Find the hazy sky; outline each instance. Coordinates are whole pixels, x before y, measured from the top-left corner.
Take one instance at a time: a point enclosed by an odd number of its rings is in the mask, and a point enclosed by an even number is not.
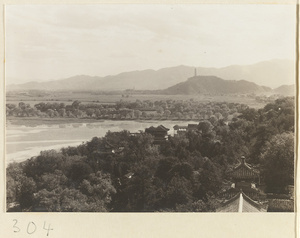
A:
[[[295,7],[291,5],[167,5],[131,5],[40,5],[35,6],[15,5],[6,6],[5,16],[6,26],[6,76],[8,84],[36,80],[59,79],[82,74],[94,76],[104,76],[128,71],[148,69],[157,69],[181,65],[212,67],[221,67],[236,64],[250,64],[269,59],[295,59]]]

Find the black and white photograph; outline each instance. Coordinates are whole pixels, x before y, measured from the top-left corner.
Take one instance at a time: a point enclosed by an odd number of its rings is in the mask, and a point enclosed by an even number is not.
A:
[[[296,107],[296,56],[296,4],[99,4],[21,5],[5,5],[5,153],[6,213],[66,213],[259,213],[295,213]]]

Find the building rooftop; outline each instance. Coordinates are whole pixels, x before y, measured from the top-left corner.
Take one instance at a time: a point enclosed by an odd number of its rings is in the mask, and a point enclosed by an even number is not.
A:
[[[150,126],[152,127],[150,127],[145,129],[146,132],[166,132],[170,130],[162,125],[161,125],[157,127]]]
[[[295,203],[294,200],[290,199],[270,199],[268,204],[268,212],[294,212],[294,207]]]
[[[259,175],[259,171],[251,167],[251,165],[245,162],[245,157],[242,157],[241,159],[241,163],[232,170],[228,172],[228,175],[235,179],[246,179],[257,178]]]
[[[266,209],[260,204],[256,202],[250,198],[245,194],[242,191],[227,201],[222,204],[223,205],[215,210],[218,212],[266,212]]]
[[[198,124],[188,124],[188,128],[191,129],[197,129],[198,128]]]
[[[187,126],[183,126],[176,125],[173,127],[175,130],[182,129],[187,129]]]

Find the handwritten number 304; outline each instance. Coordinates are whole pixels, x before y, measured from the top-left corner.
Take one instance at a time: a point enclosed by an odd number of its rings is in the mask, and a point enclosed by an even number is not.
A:
[[[33,234],[37,229],[37,227],[35,223],[33,222],[29,222],[27,226],[27,230],[26,230],[28,234]],[[13,224],[14,232],[16,233],[21,231],[21,229],[17,226],[18,220],[16,219],[12,220],[14,221],[14,226]],[[50,223],[46,229],[46,222],[44,222],[43,229],[47,231],[47,236],[49,236],[49,232],[54,229],[51,228],[51,224]]]

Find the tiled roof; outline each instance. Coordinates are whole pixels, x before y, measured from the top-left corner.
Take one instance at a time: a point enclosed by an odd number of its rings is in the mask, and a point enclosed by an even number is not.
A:
[[[235,196],[230,199],[224,203],[223,204],[222,206],[215,210],[218,212],[264,212],[266,211],[261,205],[250,198],[245,194],[242,191]]]
[[[162,125],[161,125],[156,128],[159,128],[165,131],[169,131],[170,130]]]
[[[268,212],[293,212],[294,210],[294,200],[288,199],[270,199],[269,202],[268,208]]]
[[[162,125],[161,125],[157,127],[156,128],[152,126],[148,128],[145,129],[146,132],[153,131],[162,131],[166,132],[170,130]]]
[[[187,129],[187,126],[183,126],[176,125],[173,127],[175,130],[182,129]]]
[[[242,156],[242,160],[240,164],[230,171],[227,173],[232,176],[230,177],[237,178],[245,178],[243,179],[255,178],[259,176],[259,171],[253,168],[247,163],[246,163],[244,158]]]
[[[259,174],[259,172],[251,167],[248,163],[244,162],[243,164],[243,162],[241,163],[237,166],[231,171],[229,172],[233,172],[238,170],[242,168],[246,168],[246,169],[251,171],[257,174]]]

